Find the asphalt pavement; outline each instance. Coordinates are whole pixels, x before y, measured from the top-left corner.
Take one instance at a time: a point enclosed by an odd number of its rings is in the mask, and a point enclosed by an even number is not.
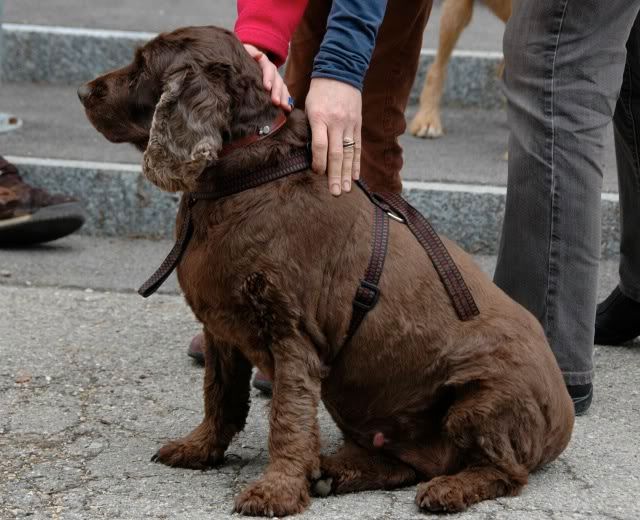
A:
[[[170,468],[149,462],[150,457],[164,441],[187,433],[200,421],[202,369],[185,356],[186,344],[199,328],[172,281],[163,293],[144,301],[132,291],[153,270],[171,245],[168,241],[119,240],[75,236],[35,249],[0,250],[0,465],[0,517],[41,519],[240,518],[232,513],[233,497],[247,484],[259,476],[267,462],[267,422],[269,401],[254,392],[247,427],[230,446],[225,466],[205,472]],[[533,475],[521,496],[485,502],[450,518],[476,520],[529,519],[535,520],[594,519],[635,520],[640,517],[640,443],[640,394],[637,383],[640,375],[640,345],[597,348],[594,355],[597,374],[594,403],[588,415],[577,419],[572,444],[558,460]],[[398,490],[369,492],[314,500],[302,519],[401,519],[426,518],[413,504],[415,487]],[[336,449],[340,435],[324,410],[319,413],[325,451]],[[602,263],[600,294],[605,295],[617,282],[615,261]],[[495,258],[477,258],[487,273],[492,271]]]

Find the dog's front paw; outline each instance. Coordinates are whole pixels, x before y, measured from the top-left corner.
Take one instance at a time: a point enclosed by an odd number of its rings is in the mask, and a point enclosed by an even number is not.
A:
[[[235,511],[244,515],[259,516],[282,516],[301,513],[309,505],[310,501],[308,480],[304,478],[294,478],[281,474],[272,473],[248,486],[235,500]]]
[[[162,463],[169,466],[193,469],[205,469],[219,466],[224,460],[225,448],[213,448],[207,443],[196,442],[188,437],[175,440],[166,444],[155,453],[150,461]]]
[[[469,505],[465,499],[464,491],[455,477],[445,476],[437,477],[430,481],[418,485],[415,501],[419,508],[432,512],[444,512],[451,513],[464,511]]]
[[[443,134],[443,129],[438,109],[428,110],[423,109],[418,112],[410,123],[409,128],[411,134],[417,137],[433,139],[441,137]]]

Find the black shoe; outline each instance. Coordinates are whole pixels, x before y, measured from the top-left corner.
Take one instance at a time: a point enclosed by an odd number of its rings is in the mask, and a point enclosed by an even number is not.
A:
[[[0,156],[0,246],[29,245],[47,242],[61,238],[74,232],[82,226],[85,220],[85,215],[82,206],[73,198],[57,194],[51,194],[44,190],[27,184],[20,176],[16,167]]]
[[[204,333],[199,333],[198,335],[194,336],[190,343],[187,353],[187,355],[195,360],[198,364],[203,365],[205,364],[204,351],[203,353],[204,345]]]
[[[272,394],[273,383],[268,377],[259,370],[258,370],[254,376],[252,384],[254,388],[258,389],[260,392],[266,396],[271,396]]]
[[[633,300],[624,295],[617,286],[609,296],[597,306],[594,343],[600,345],[619,345],[630,341],[639,336],[640,336],[640,303]]]
[[[591,405],[593,396],[593,385],[591,383],[583,385],[567,385],[567,389],[572,399],[576,416],[580,416],[585,414]]]

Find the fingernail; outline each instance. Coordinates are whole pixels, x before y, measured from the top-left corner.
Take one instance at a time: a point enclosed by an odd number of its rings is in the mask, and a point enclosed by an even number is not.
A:
[[[340,195],[341,191],[340,185],[338,184],[332,184],[330,188],[330,191],[332,195],[336,196]]]
[[[346,181],[343,184],[343,189],[347,192],[349,192],[351,188],[351,186],[350,182]]]
[[[295,107],[295,99],[293,97],[289,96],[288,100],[288,104],[290,105],[292,109]]]

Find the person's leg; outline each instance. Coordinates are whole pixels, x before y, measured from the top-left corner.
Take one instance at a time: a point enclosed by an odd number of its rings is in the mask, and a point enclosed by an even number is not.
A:
[[[406,130],[405,110],[418,67],[423,38],[423,33],[432,8],[432,0],[389,0],[386,14],[378,35],[376,46],[364,84],[363,94],[363,124],[362,137],[363,141],[362,166],[363,176],[373,190],[400,192],[402,188],[400,173],[403,165],[402,148],[397,140]]]
[[[627,44],[627,58],[623,86],[614,118],[615,141],[618,170],[621,217],[620,284],[622,292],[634,300],[640,302],[640,135],[640,17],[637,17]]]
[[[637,0],[615,0],[605,3],[595,0],[515,0],[504,38],[505,80],[510,130],[507,202],[495,281],[508,294],[531,311],[541,321],[568,386],[591,385],[593,375],[592,356],[597,279],[600,251],[600,198],[602,182],[601,156],[604,144],[605,128],[612,118],[622,79],[626,55],[625,44],[640,5]]]
[[[331,0],[310,0],[301,21],[293,35],[290,46],[288,59],[286,64],[284,80],[291,95],[294,99],[297,107],[304,110],[306,98],[309,89],[314,60],[325,34],[328,16],[332,4]]]
[[[418,65],[423,32],[431,10],[432,0],[390,0],[383,23],[379,31],[376,45],[364,83],[363,93],[362,158],[362,176],[373,190],[400,192],[401,188],[402,149],[397,140],[405,131],[406,123],[404,113]],[[285,81],[298,106],[303,108],[310,81],[314,58],[321,44],[331,3],[326,0],[311,0],[301,23],[293,37],[285,77]]]
[[[614,117],[614,131],[619,184],[621,220],[620,271],[620,283],[606,300],[598,306],[596,318],[595,343],[614,345],[631,340],[640,335],[640,228],[638,224],[640,220],[640,134],[640,17],[637,17],[627,43],[627,58],[623,82]]]

